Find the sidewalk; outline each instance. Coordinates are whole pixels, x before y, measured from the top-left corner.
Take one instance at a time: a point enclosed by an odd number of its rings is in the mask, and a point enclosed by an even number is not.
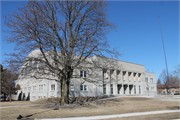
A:
[[[34,119],[37,120],[93,120],[104,119],[115,118],[119,117],[117,118],[124,117],[137,116],[141,115],[145,115],[160,114],[169,113],[180,112],[180,110],[163,110],[161,111],[157,111],[143,112],[129,113],[122,114],[108,115],[91,116],[87,117],[78,117],[64,118],[52,118],[38,119]]]

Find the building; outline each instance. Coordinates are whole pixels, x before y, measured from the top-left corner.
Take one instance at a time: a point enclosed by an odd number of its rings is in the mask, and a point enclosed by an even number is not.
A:
[[[168,88],[168,92],[167,94],[167,89],[165,85],[163,84],[157,84],[157,94],[166,95],[168,95],[169,91],[169,90]],[[176,83],[177,84],[170,84],[170,92],[173,96],[175,93],[178,94],[180,93],[180,85]],[[169,89],[169,86],[168,87]]]
[[[70,97],[94,96],[111,95],[130,95],[128,94],[135,95],[153,95],[157,94],[156,83],[156,78],[155,73],[146,72],[145,69],[144,65],[141,65],[123,61],[113,59],[109,59],[110,63],[115,63],[115,67],[110,69],[108,67],[106,68],[93,70],[95,74],[90,74],[90,72],[89,71],[84,69],[78,70],[73,71],[73,75],[76,75],[81,77],[79,78],[73,78],[71,79],[70,90]],[[34,63],[36,69],[33,70],[33,72],[36,72],[37,68],[42,65],[42,64],[35,61],[29,61],[24,63],[20,70],[20,75],[16,83],[20,85],[22,89],[18,91],[18,94],[19,98],[24,99],[29,99],[32,101],[42,98],[53,97],[60,97],[61,92],[60,91],[60,83],[59,83],[54,80],[50,80],[50,78],[54,77],[55,78],[54,74],[49,75],[49,78],[37,79],[30,77],[26,78],[22,76],[26,76],[28,71],[26,68]],[[36,53],[37,54],[40,50],[34,50],[27,56],[33,56],[37,57]],[[97,82],[90,82],[84,81],[83,77],[84,78],[90,78]],[[95,55],[94,57],[87,59],[97,59]]]

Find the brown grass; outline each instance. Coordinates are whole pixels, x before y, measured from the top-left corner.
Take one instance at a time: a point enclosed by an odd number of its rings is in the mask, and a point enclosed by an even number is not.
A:
[[[174,113],[169,113],[163,114],[149,115],[136,116],[128,117],[115,118],[111,119],[101,119],[104,120],[165,120],[176,119],[180,119],[180,113],[176,113],[178,112]]]
[[[147,98],[123,97],[121,98],[113,99],[101,101],[88,102],[84,103],[80,106],[75,107],[59,108],[55,107],[50,107],[46,105],[37,106],[33,106],[14,108],[5,108],[1,109],[1,115],[2,119],[8,119],[25,118],[25,119],[32,118],[55,118],[68,117],[72,117],[101,115],[120,114],[124,113],[141,112],[149,111],[164,110],[179,109],[179,102],[177,101],[168,101],[154,100]],[[38,101],[34,102],[38,104]]]

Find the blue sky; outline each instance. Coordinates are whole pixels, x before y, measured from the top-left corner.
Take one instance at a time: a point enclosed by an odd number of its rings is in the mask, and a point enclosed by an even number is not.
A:
[[[144,65],[147,71],[156,73],[156,78],[158,78],[161,71],[165,68],[165,64],[163,48],[160,28],[159,23],[158,15],[160,15],[161,24],[166,52],[167,62],[169,71],[174,70],[174,66],[179,65],[179,6],[179,2],[175,1],[174,2],[162,1],[147,2],[139,1],[133,1],[135,2],[130,1],[124,2],[126,1],[114,1],[109,3],[108,10],[109,20],[117,25],[117,31],[114,31],[107,35],[107,38],[112,48],[114,47],[118,48],[119,52],[123,54],[122,56],[117,59],[121,60]],[[4,21],[2,17],[6,14],[17,10],[17,4],[21,4],[26,2],[6,1],[1,1],[1,62],[5,59],[4,52],[8,53],[13,52],[14,44],[8,44],[3,41],[5,35],[2,30],[7,28],[3,24]]]

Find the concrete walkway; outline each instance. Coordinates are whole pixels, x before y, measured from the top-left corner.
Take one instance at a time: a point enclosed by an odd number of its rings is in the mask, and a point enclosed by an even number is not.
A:
[[[64,118],[52,118],[38,119],[34,119],[37,120],[91,120],[106,119],[115,118],[119,117],[117,118],[126,117],[135,116],[146,115],[159,114],[170,113],[179,112],[180,114],[180,110],[163,110],[161,111],[157,111],[143,112],[129,113],[122,114],[108,115],[91,116],[87,117],[78,117]]]

